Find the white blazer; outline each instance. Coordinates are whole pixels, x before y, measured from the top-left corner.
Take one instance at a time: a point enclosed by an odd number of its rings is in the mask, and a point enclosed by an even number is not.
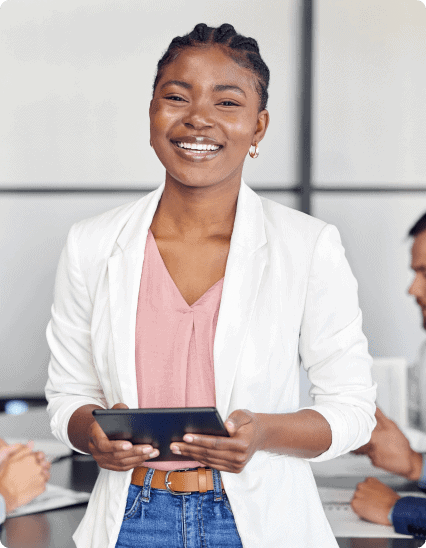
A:
[[[240,474],[222,473],[224,485],[230,501],[244,548],[271,546],[275,548],[329,548],[338,546],[322,508],[309,462],[327,460],[357,448],[367,442],[375,425],[375,386],[370,375],[371,360],[361,326],[362,321],[357,298],[357,284],[348,265],[337,229],[319,220],[260,197],[242,181],[226,270],[214,345],[214,360],[217,407],[224,420],[234,410],[243,408],[262,413],[289,413],[299,410],[299,367],[302,362],[312,383],[313,409],[322,414],[332,427],[332,444],[328,450],[314,459],[304,459],[258,451]],[[147,233],[165,184],[139,200],[74,225],[71,229],[58,266],[52,315],[47,331],[51,355],[46,393],[53,434],[72,448],[67,432],[68,421],[75,410],[86,404],[96,404],[108,408],[121,401],[133,409],[138,407],[135,361],[135,329],[138,295]],[[131,472],[117,472],[101,469],[84,517],[73,537],[78,548],[114,548],[123,517]]]

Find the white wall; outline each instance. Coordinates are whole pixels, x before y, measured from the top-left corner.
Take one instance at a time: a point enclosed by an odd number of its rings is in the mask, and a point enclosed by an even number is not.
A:
[[[351,184],[359,186],[373,184],[396,186],[407,183],[426,183],[426,103],[425,99],[426,79],[426,7],[420,0],[321,0],[314,3],[316,12],[314,70],[314,138],[315,142],[313,170],[314,181],[322,185]]]
[[[103,188],[123,185],[136,188],[152,188],[163,181],[163,168],[149,145],[148,111],[156,65],[173,37],[185,34],[201,21],[215,27],[225,22],[232,23],[238,32],[256,38],[272,76],[270,97],[271,123],[258,160],[247,164],[245,178],[259,185],[274,186],[293,185],[296,181],[296,126],[298,91],[297,63],[300,39],[300,0],[264,1],[260,4],[254,0],[219,0],[211,1],[193,0],[143,0],[9,0],[0,7],[0,74],[4,75],[0,89],[0,186],[55,186],[71,185],[83,188],[88,185]]]

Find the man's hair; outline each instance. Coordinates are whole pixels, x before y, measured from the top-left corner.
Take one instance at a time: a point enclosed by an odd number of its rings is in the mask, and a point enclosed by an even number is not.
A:
[[[426,231],[426,214],[425,212],[417,221],[412,227],[409,232],[408,235],[412,237],[415,237],[424,231]]]
[[[268,87],[270,74],[267,66],[260,55],[258,44],[255,39],[238,34],[232,25],[228,24],[223,24],[217,28],[209,27],[205,24],[197,24],[190,33],[181,37],[177,36],[171,42],[167,50],[163,56],[159,61],[157,67],[157,72],[153,86],[154,92],[164,68],[170,63],[175,60],[181,51],[187,48],[202,47],[217,45],[224,47],[224,52],[230,56],[237,64],[251,71],[255,78],[256,86],[256,90],[259,95],[260,102],[259,111],[266,108],[268,97]]]

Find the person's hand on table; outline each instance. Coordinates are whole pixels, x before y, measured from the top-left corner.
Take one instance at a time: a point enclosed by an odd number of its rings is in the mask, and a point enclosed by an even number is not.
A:
[[[117,471],[127,471],[138,466],[142,466],[146,460],[157,457],[159,453],[158,449],[154,449],[151,445],[134,445],[130,442],[125,440],[109,440],[96,420],[90,425],[88,446],[90,452],[100,467],[110,470]],[[130,409],[123,402],[113,405],[112,409]]]
[[[50,465],[45,459],[42,453],[32,451],[32,443],[26,445],[16,444],[8,446],[3,446],[0,450],[2,461],[0,467],[0,493],[4,498],[6,505],[6,511],[9,513],[18,507],[26,504],[45,491],[46,484],[50,477]]]
[[[260,447],[261,427],[256,414],[246,410],[235,410],[228,418],[224,424],[231,437],[227,437],[193,434],[187,434],[183,437],[184,442],[173,442],[170,447],[173,453],[182,455],[218,470],[236,473],[240,473],[251,459],[253,455]]]
[[[383,525],[391,525],[388,519],[389,512],[400,497],[395,491],[375,478],[369,476],[366,480],[358,484],[351,502],[351,506],[355,513],[362,518],[371,522]]]
[[[374,466],[384,469],[392,473],[400,475],[414,481],[418,480],[420,476],[422,467],[422,456],[414,451],[411,447],[408,440],[395,423],[391,420],[377,407],[375,417],[376,415],[377,424],[368,443],[354,451],[355,454],[363,454],[368,456]]]

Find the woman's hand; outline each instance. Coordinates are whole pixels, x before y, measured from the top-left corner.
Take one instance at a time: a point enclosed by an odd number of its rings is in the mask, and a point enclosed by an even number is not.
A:
[[[110,441],[107,437],[98,423],[95,421],[89,426],[89,434],[88,449],[100,467],[110,470],[117,471],[127,471],[136,467],[144,464],[146,460],[153,458],[159,455],[159,451],[150,445],[132,445],[132,443],[126,440]],[[122,403],[117,403],[111,409],[128,409],[128,406]]]
[[[255,452],[260,448],[262,429],[259,418],[256,414],[246,410],[235,410],[228,418],[224,424],[231,438],[226,437],[192,434],[185,434],[183,442],[175,442],[171,444],[172,453],[184,455],[190,460],[194,460],[221,471],[240,473],[250,460]]]
[[[397,493],[377,479],[369,476],[366,480],[358,484],[351,503],[351,506],[355,513],[364,519],[378,524],[387,525],[391,525],[388,519],[389,512],[396,502],[400,497]]]

